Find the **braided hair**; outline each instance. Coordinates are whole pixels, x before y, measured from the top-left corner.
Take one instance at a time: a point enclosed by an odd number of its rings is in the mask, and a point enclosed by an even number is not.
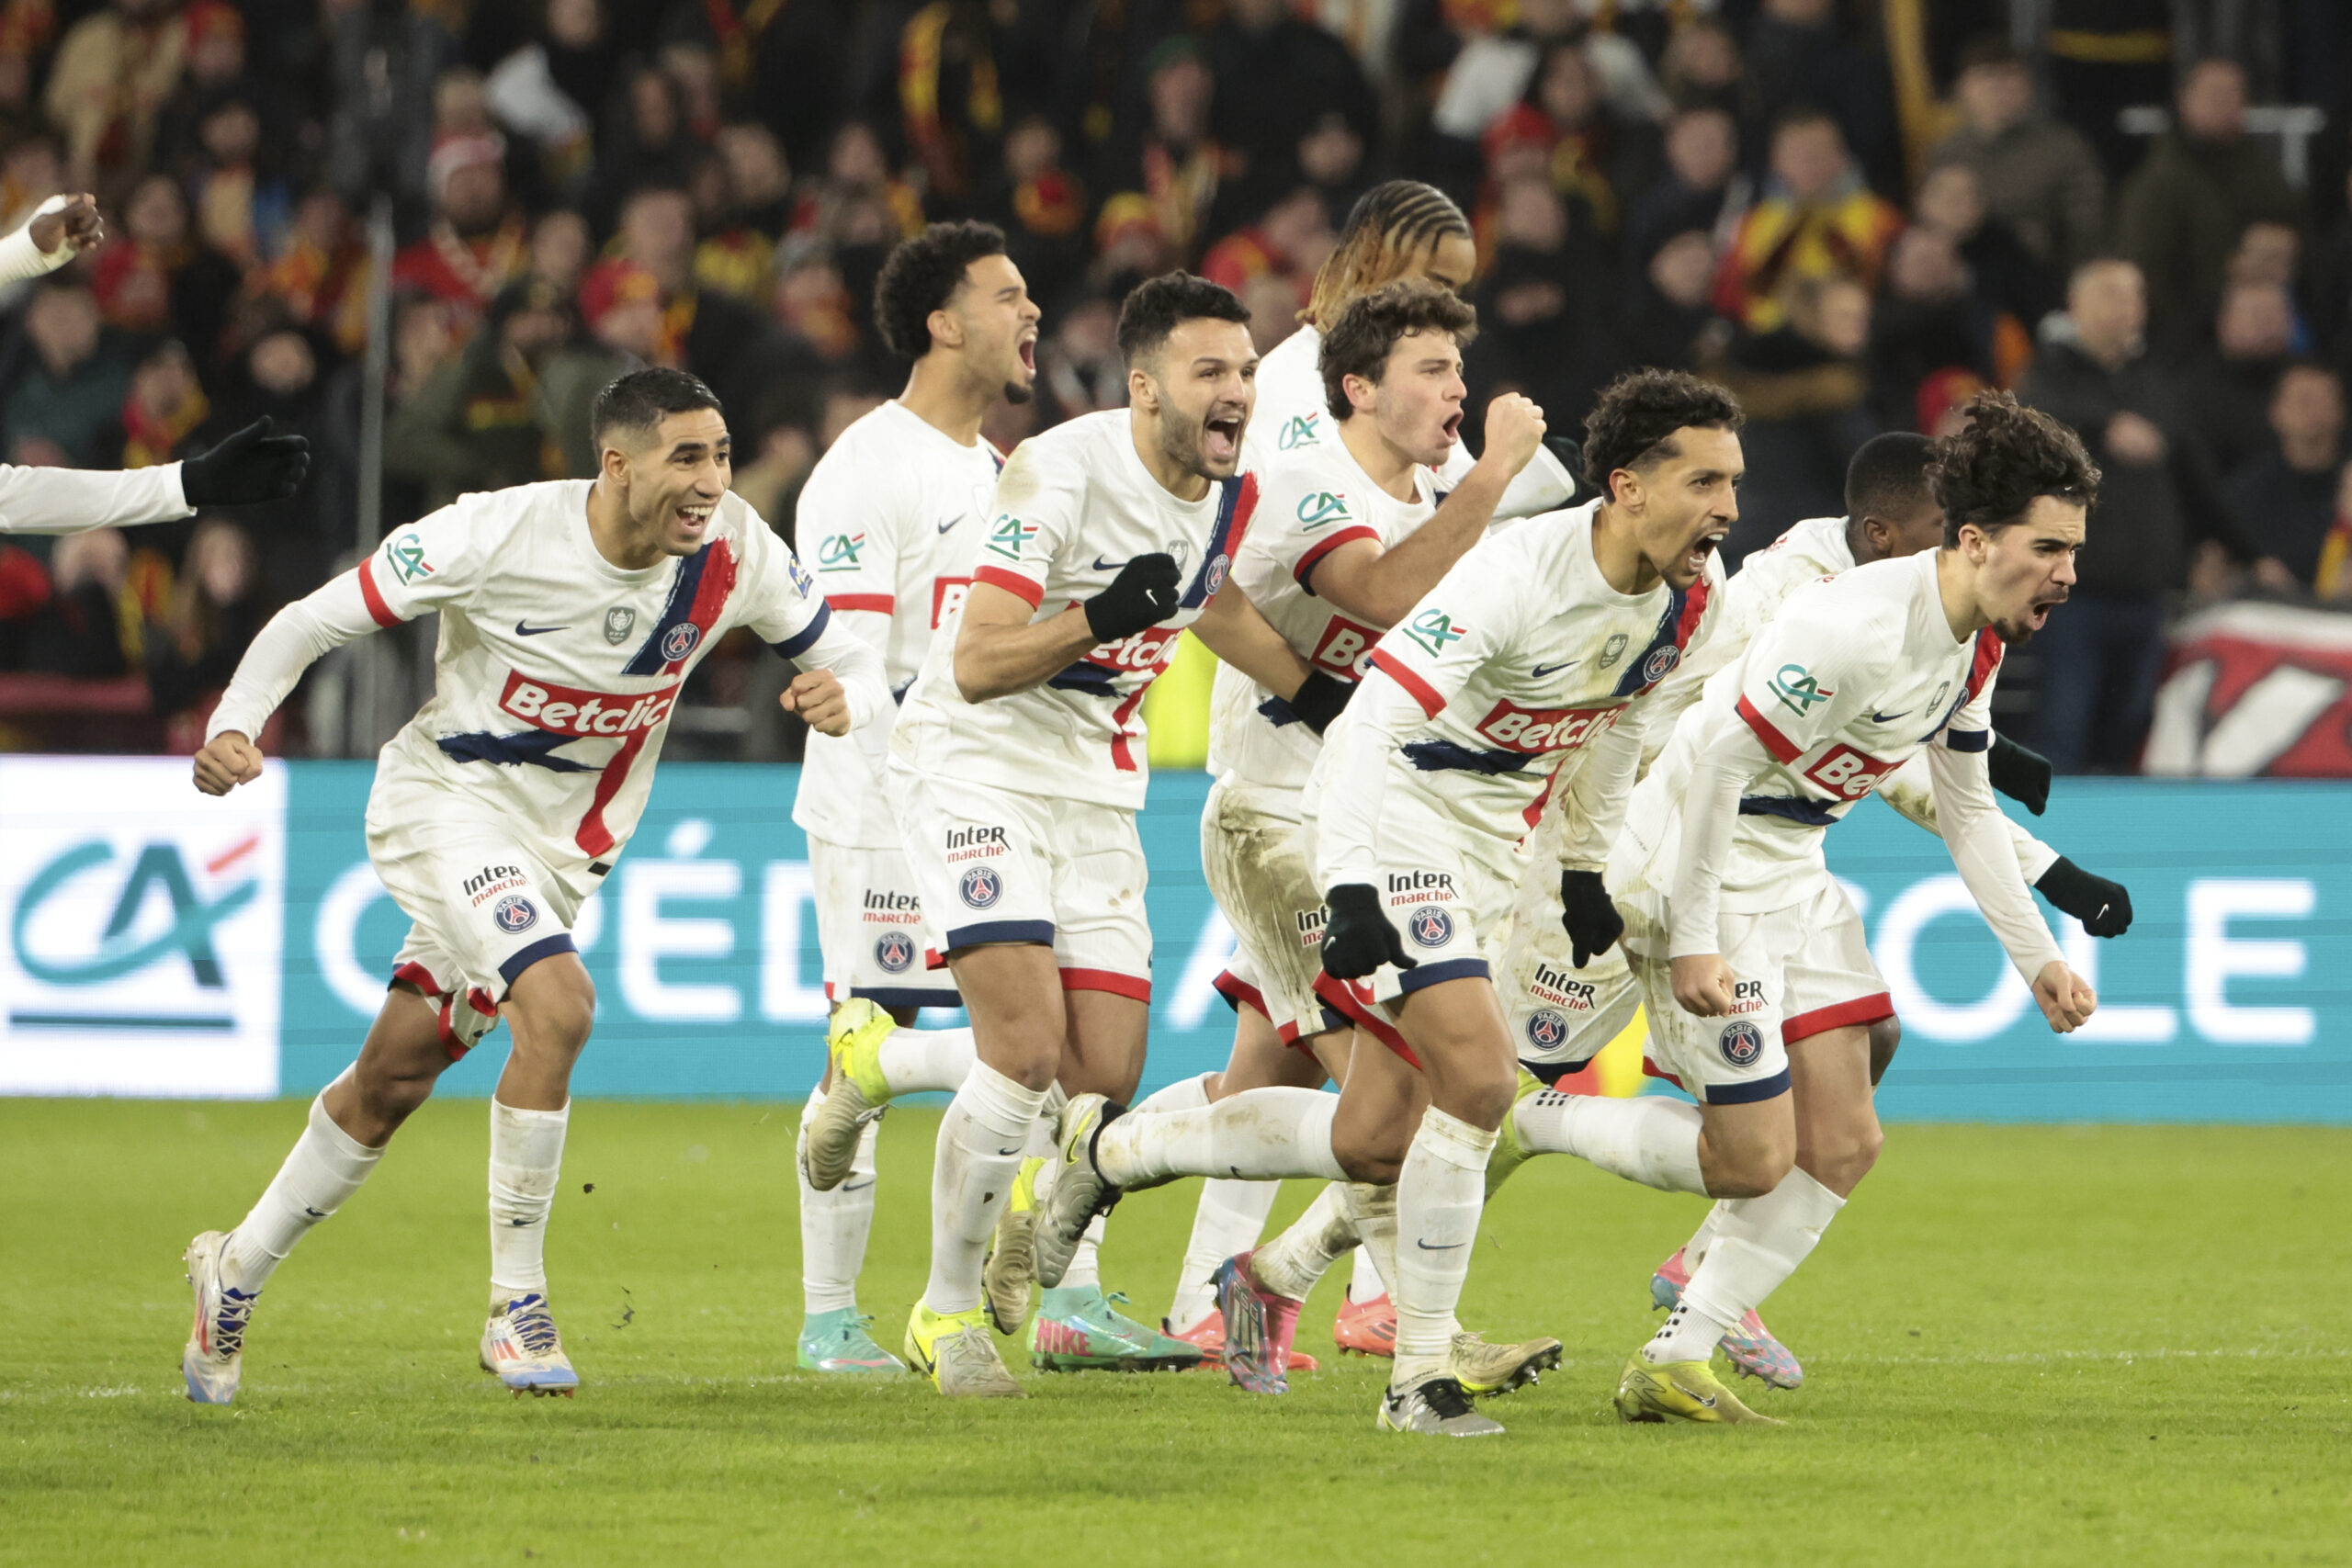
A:
[[[1472,238],[1471,224],[1453,199],[1438,188],[1417,181],[1393,180],[1375,186],[1357,200],[1346,219],[1337,247],[1317,272],[1302,321],[1318,326],[1335,322],[1348,303],[1374,288],[1404,276],[1412,263],[1450,235]]]

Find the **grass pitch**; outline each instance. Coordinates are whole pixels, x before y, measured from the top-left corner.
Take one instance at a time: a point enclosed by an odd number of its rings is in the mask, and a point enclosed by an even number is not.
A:
[[[1794,1424],[1770,1432],[1623,1427],[1605,1404],[1622,1359],[1649,1330],[1645,1278],[1701,1211],[1556,1158],[1532,1164],[1489,1213],[1463,1316],[1492,1333],[1556,1333],[1568,1361],[1541,1385],[1489,1406],[1511,1427],[1501,1440],[1453,1446],[1374,1432],[1381,1364],[1329,1359],[1335,1276],[1302,1319],[1301,1348],[1328,1358],[1283,1400],[1245,1397],[1215,1375],[1025,1377],[1032,1400],[949,1406],[921,1382],[828,1380],[793,1370],[799,1312],[790,1107],[582,1103],[550,1239],[555,1304],[586,1384],[577,1400],[514,1401],[474,1367],[486,1269],[482,1102],[429,1105],[363,1193],[278,1272],[255,1320],[241,1402],[230,1411],[190,1406],[175,1370],[188,1304],[176,1257],[190,1233],[234,1223],[300,1130],[304,1106],[0,1101],[0,1161],[14,1341],[0,1372],[0,1560],[11,1562],[2343,1562],[2352,1558],[2352,1269],[2341,1244],[2352,1132],[2301,1129],[1896,1127],[1879,1171],[1767,1315],[1807,1361],[1809,1386],[1758,1401]],[[884,1125],[881,1209],[864,1296],[891,1348],[922,1276],[933,1113],[901,1109]],[[1163,1309],[1196,1190],[1189,1182],[1122,1205],[1105,1271],[1147,1316]]]

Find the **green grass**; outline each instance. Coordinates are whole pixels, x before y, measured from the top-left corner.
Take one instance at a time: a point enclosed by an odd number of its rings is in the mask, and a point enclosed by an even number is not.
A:
[[[175,1371],[188,1301],[176,1258],[188,1235],[242,1214],[300,1126],[304,1106],[0,1102],[0,1179],[16,1339],[0,1377],[0,1562],[2343,1562],[2352,1556],[2352,1343],[2341,1197],[2352,1183],[2352,1133],[2313,1129],[1897,1127],[1880,1170],[1768,1315],[1807,1360],[1810,1386],[1762,1401],[1793,1424],[1770,1432],[1623,1427],[1605,1405],[1618,1366],[1648,1330],[1645,1277],[1700,1211],[1556,1158],[1530,1167],[1489,1214],[1463,1315],[1489,1331],[1557,1334],[1567,1364],[1493,1408],[1511,1427],[1498,1442],[1446,1446],[1374,1431],[1378,1366],[1329,1360],[1283,1400],[1244,1397],[1213,1375],[1025,1377],[1033,1400],[950,1406],[917,1380],[827,1381],[792,1369],[799,1312],[789,1108],[582,1104],[551,1237],[555,1301],[586,1386],[576,1401],[515,1402],[474,1367],[486,1269],[482,1103],[428,1106],[360,1198],[308,1240],[268,1289],[233,1410],[190,1406]],[[923,1273],[932,1113],[903,1110],[884,1127],[882,1208],[864,1295],[890,1346]],[[1163,1308],[1195,1191],[1189,1183],[1130,1200],[1114,1224],[1105,1275],[1152,1314]],[[1306,1310],[1301,1348],[1326,1354],[1336,1276]]]

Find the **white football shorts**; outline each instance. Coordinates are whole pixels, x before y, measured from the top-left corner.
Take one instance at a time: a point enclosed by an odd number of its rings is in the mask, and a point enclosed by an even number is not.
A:
[[[913,879],[900,850],[844,847],[810,835],[808,840],[826,994],[834,1002],[852,997],[865,998],[886,1009],[961,1006],[952,975],[944,967],[927,967],[938,958],[935,942],[928,935]]]

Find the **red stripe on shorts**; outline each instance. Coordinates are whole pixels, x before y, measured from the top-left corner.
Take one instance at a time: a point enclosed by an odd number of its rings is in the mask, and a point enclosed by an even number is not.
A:
[[[1787,1044],[1841,1027],[1870,1024],[1895,1015],[1889,994],[1883,992],[1786,1018],[1782,1026],[1783,1043]]]

